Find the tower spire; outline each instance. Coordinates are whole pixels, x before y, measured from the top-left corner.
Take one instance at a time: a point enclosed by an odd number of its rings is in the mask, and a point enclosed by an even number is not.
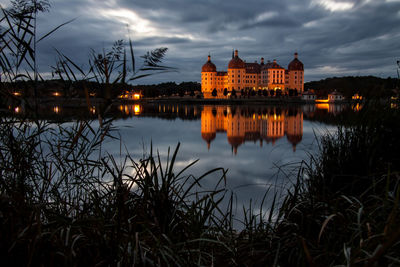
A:
[[[234,57],[234,49],[232,47],[232,60]]]

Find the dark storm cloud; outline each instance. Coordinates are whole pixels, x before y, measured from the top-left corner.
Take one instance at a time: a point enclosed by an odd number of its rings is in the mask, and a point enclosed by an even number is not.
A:
[[[293,0],[273,1],[253,0],[247,1],[195,0],[111,0],[107,1],[81,0],[60,1],[52,1],[52,12],[40,14],[39,31],[42,35],[52,28],[72,18],[78,18],[61,29],[40,44],[40,60],[41,70],[45,72],[55,59],[53,46],[64,52],[84,66],[91,48],[99,50],[110,47],[115,40],[128,38],[128,30],[133,40],[136,54],[141,55],[150,49],[165,46],[169,48],[165,64],[179,68],[180,72],[156,76],[137,82],[148,83],[167,81],[199,81],[201,68],[209,52],[218,69],[225,71],[233,48],[238,49],[240,57],[250,63],[263,57],[270,60],[276,58],[279,64],[286,67],[293,57],[293,53],[297,51],[306,68],[305,79],[310,80],[333,76],[356,75],[367,75],[392,76],[396,75],[395,62],[400,56],[400,1],[368,0],[351,1],[347,0]],[[0,0],[4,5],[8,1]]]

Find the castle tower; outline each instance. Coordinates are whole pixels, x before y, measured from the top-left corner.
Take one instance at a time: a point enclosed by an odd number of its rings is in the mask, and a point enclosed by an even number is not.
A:
[[[303,134],[303,112],[299,109],[295,114],[291,114],[287,116],[285,126],[285,130],[287,138],[288,141],[292,144],[293,152],[295,152],[297,144],[301,142]]]
[[[294,53],[294,59],[289,63],[288,68],[288,85],[289,89],[296,89],[298,93],[302,93],[304,90],[304,66],[302,62],[298,59],[298,52]]]
[[[232,89],[239,91],[244,88],[245,72],[245,64],[243,60],[239,58],[238,54],[238,50],[234,50],[234,56],[231,60],[228,65],[228,91],[232,91]]]
[[[216,66],[211,61],[211,57],[212,56],[208,55],[208,59],[206,63],[202,66],[201,79],[201,91],[203,92],[204,98],[209,98],[213,97],[212,95],[212,91],[217,88],[216,87],[217,73]]]
[[[201,113],[201,133],[203,140],[206,140],[208,149],[210,149],[210,145],[212,141],[216,138],[216,119],[214,115],[213,116],[213,111],[211,106],[205,106],[202,112]]]

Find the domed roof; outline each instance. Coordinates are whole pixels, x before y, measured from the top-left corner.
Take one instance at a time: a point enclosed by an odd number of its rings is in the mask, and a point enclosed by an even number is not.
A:
[[[245,68],[245,64],[243,60],[241,60],[238,56],[238,50],[235,50],[235,52],[234,56],[231,60],[228,65],[228,69],[240,69]]]
[[[228,141],[231,145],[232,147],[232,151],[236,156],[237,152],[237,148],[243,143],[244,143],[244,137],[238,136],[231,136],[229,138],[228,136]]]
[[[215,132],[211,132],[207,133],[205,132],[201,134],[203,139],[207,142],[207,146],[209,150],[210,148],[211,141],[212,141],[216,138],[216,134]]]
[[[302,141],[302,135],[300,134],[287,134],[287,139],[292,145],[296,145]]]
[[[230,144],[234,147],[237,147],[243,143],[244,143],[244,137],[238,136],[230,136],[227,138],[229,143]]]
[[[302,62],[299,60],[298,59],[298,54],[296,53],[294,54],[295,58],[289,63],[288,68],[289,71],[302,71],[304,70],[304,66]]]
[[[216,138],[216,133],[214,132],[204,132],[202,133],[201,133],[203,140],[208,141],[206,142],[210,142]]]
[[[208,56],[208,60],[202,67],[202,72],[216,72],[216,68],[215,64],[212,63],[210,57],[211,56]]]
[[[302,139],[302,135],[294,135],[288,134],[287,136],[287,140],[291,143],[293,148],[293,152],[297,151],[296,150],[296,147],[298,143],[300,143]]]

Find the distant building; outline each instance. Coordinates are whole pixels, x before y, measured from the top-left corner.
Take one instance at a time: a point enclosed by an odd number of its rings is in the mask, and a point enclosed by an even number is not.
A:
[[[303,92],[302,96],[302,100],[309,101],[315,101],[316,99],[316,95],[313,91],[309,90],[305,92]]]
[[[294,58],[289,64],[287,69],[280,66],[275,59],[264,64],[264,58],[261,58],[261,62],[247,63],[238,57],[238,50],[235,50],[229,63],[227,71],[218,71],[214,63],[212,63],[210,54],[206,63],[202,66],[201,79],[201,85],[203,94],[205,98],[210,98],[214,97],[221,98],[227,97],[228,93],[240,95],[243,90],[252,90],[256,91],[261,90],[281,90],[282,93],[287,93],[291,89],[297,90],[298,93],[302,93],[304,89],[304,65],[298,58],[298,54],[294,53]]]
[[[328,102],[333,102],[340,101],[344,100],[344,99],[343,95],[335,90],[335,91],[329,94],[328,95]]]

